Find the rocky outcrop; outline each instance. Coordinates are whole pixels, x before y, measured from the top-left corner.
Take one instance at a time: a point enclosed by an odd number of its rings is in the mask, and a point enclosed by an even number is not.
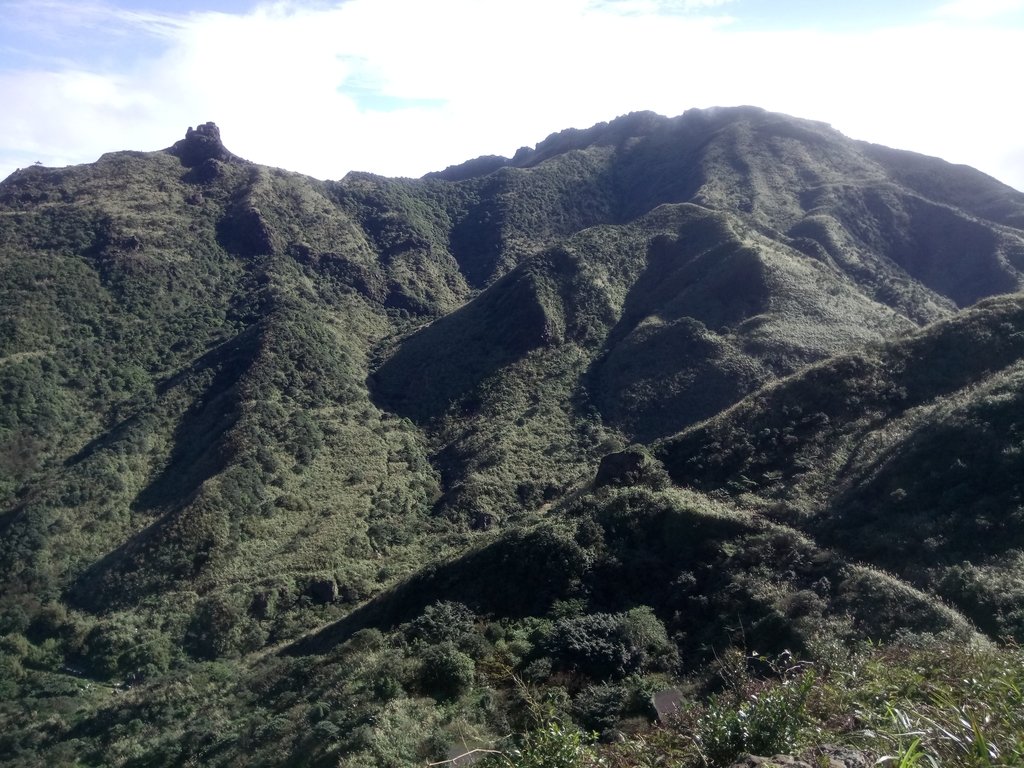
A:
[[[818,768],[822,766],[829,768],[869,768],[877,763],[867,752],[847,747],[825,745],[806,750],[800,756],[778,755],[771,757],[745,756],[732,764],[729,768]]]
[[[216,124],[212,122],[207,122],[194,128],[188,127],[185,138],[175,143],[168,151],[179,158],[184,166],[191,168],[195,167],[209,160],[227,161],[236,157],[226,149],[221,140],[220,131]]]

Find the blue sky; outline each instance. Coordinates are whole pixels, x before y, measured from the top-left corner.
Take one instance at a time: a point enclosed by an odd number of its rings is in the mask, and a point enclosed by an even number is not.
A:
[[[216,121],[230,150],[250,159],[326,178],[339,178],[351,169],[414,177],[481,154],[508,154],[565,127],[584,127],[639,108],[674,116],[692,107],[750,104],[830,123],[847,135],[967,163],[1024,190],[1024,101],[1018,96],[1024,38],[1024,0],[861,0],[857,3],[822,0],[380,0],[273,2],[0,0],[0,177],[38,160],[49,166],[93,161],[106,150],[166,148],[198,122]]]

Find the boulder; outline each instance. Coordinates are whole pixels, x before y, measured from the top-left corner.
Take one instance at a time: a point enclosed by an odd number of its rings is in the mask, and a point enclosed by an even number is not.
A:
[[[669,688],[657,692],[652,695],[650,701],[656,715],[658,721],[663,724],[668,723],[671,719],[679,710],[684,700],[684,695],[681,689],[677,688]]]
[[[876,760],[866,752],[848,747],[829,745],[822,745],[804,751],[800,756],[780,755],[765,757],[746,755],[735,762],[728,768],[870,768],[876,764]]]
[[[747,755],[732,764],[729,768],[816,768],[813,765],[804,761],[791,756],[783,755],[778,755],[771,757],[764,757]]]

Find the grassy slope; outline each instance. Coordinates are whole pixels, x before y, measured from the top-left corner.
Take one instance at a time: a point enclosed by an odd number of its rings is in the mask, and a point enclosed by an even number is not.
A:
[[[3,260],[0,461],[3,654],[15,691],[4,710],[10,754],[58,756],[78,739],[94,760],[175,762],[191,757],[225,764],[254,751],[267,763],[355,754],[382,765],[422,759],[461,728],[492,735],[523,724],[511,679],[532,679],[587,723],[601,707],[600,669],[559,645],[573,626],[667,638],[695,675],[717,651],[735,641],[819,653],[837,639],[887,636],[901,629],[972,636],[965,616],[933,600],[940,593],[991,634],[1018,631],[1014,538],[996,550],[983,542],[968,564],[931,569],[932,557],[953,557],[962,505],[947,504],[921,552],[858,550],[855,544],[903,534],[878,509],[931,525],[935,484],[904,482],[921,465],[943,478],[953,444],[988,446],[966,463],[952,497],[983,506],[972,519],[1002,533],[1016,528],[1001,512],[1014,498],[1015,374],[1008,369],[977,383],[979,401],[954,386],[933,404],[935,370],[922,369],[922,402],[860,445],[849,477],[829,474],[844,440],[790,409],[762,458],[737,457],[729,440],[706,443],[711,460],[740,463],[698,487],[728,502],[665,489],[565,493],[586,486],[600,456],[628,442],[667,436],[726,408],[766,382],[853,347],[874,375],[834,379],[814,397],[851,410],[851,424],[875,417],[864,398],[889,396],[872,347],[988,293],[1021,287],[1021,197],[980,175],[849,142],[823,126],[744,109],[690,113],[670,121],[646,113],[551,138],[514,158],[411,182],[360,174],[326,183],[237,161],[206,160],[187,167],[168,153],[119,153],[78,169],[23,171],[0,187],[0,256]],[[441,637],[422,644],[404,628],[442,597],[462,601],[478,614],[474,630],[454,644],[478,671],[473,698],[447,710],[422,664],[432,652],[466,668]],[[300,695],[320,657],[264,662],[261,649],[329,622],[311,646],[338,658],[340,679]],[[123,706],[53,672],[64,663],[101,679],[150,678]],[[697,483],[679,458],[705,425],[659,448],[678,483]],[[904,369],[936,356],[905,341]],[[643,685],[661,685],[669,666],[640,667]],[[969,328],[955,343],[975,353],[984,334]],[[236,675],[243,681],[211,703],[219,678]],[[325,722],[314,743],[298,736],[308,722]],[[40,729],[38,707],[63,722]],[[970,368],[961,360],[946,361],[950,377]],[[938,412],[953,414],[951,428],[935,426]],[[313,713],[319,696],[332,716]],[[622,701],[608,712],[636,713]]]
[[[833,354],[904,333],[982,295],[1019,288],[1022,234],[1006,225],[1024,201],[979,174],[958,170],[933,202],[908,182],[902,155],[880,157],[823,126],[752,110],[725,110],[665,120],[641,113],[587,130],[558,133],[489,174],[473,176],[474,165],[447,173],[466,189],[500,189],[485,208],[472,209],[490,278],[473,278],[491,286],[456,313],[419,331],[386,352],[373,381],[379,402],[428,428],[448,491],[440,509],[465,519],[514,517],[572,483],[595,453],[615,443],[664,437],[727,407],[765,382]],[[951,188],[963,188],[965,210],[954,207]],[[532,247],[539,256],[520,264]],[[424,393],[419,372],[432,384]],[[996,222],[979,218],[991,210]],[[452,231],[467,232],[465,220]],[[424,183],[436,190],[438,177]]]
[[[236,652],[297,631],[314,619],[302,597],[310,580],[333,581],[346,602],[358,601],[424,560],[443,554],[450,532],[426,516],[440,490],[421,437],[409,424],[379,411],[369,400],[365,385],[370,347],[401,321],[392,305],[415,306],[415,296],[438,295],[429,310],[440,313],[466,291],[452,259],[416,245],[382,259],[380,229],[368,234],[337,202],[337,190],[301,177],[234,161],[185,170],[175,157],[158,153],[109,155],[97,165],[57,172],[30,170],[6,185],[10,210],[4,219],[4,248],[13,273],[35,271],[5,288],[10,292],[5,383],[6,512],[3,518],[7,609],[14,626],[31,621],[41,604],[67,604],[92,611],[120,609],[126,621],[143,609],[178,644],[204,616],[204,602],[213,601],[228,613],[227,639],[196,641]],[[95,620],[75,613],[70,625],[84,635]],[[418,231],[427,225],[401,218],[401,228]],[[258,624],[249,608],[264,603]],[[31,302],[15,300],[33,287]]]
[[[1021,471],[1019,443],[1024,347],[1024,300],[1019,295],[988,300],[965,313],[897,343],[829,361],[752,396],[729,411],[660,444],[657,450],[676,483],[736,497],[745,505],[804,530],[853,559],[878,565],[952,602],[993,635],[1021,637],[1020,610],[1024,596],[1007,576],[1017,566],[1022,538]]]

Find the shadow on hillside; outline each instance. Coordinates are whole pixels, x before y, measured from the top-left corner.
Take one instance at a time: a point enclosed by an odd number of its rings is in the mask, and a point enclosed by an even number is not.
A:
[[[217,368],[223,364],[225,358],[237,354],[239,345],[244,343],[243,337],[252,331],[247,331],[216,346],[195,360],[184,369],[156,384],[154,390],[157,397],[163,396],[176,387],[186,382],[189,378]],[[70,468],[88,459],[100,451],[113,445],[122,440],[129,429],[138,424],[141,414],[135,412],[91,440],[73,455],[63,461],[64,468]],[[185,438],[187,431],[183,420],[174,441],[178,445],[187,444],[188,440],[178,438],[178,434]],[[207,389],[208,393],[216,388],[219,384],[215,380]]]
[[[158,516],[153,523],[91,565],[77,578],[69,591],[70,600],[83,609],[98,611],[124,604],[179,578],[194,576],[209,558],[212,545],[207,542],[205,510],[190,510],[192,504],[204,482],[224,469],[231,457],[223,439],[238,419],[238,382],[249,368],[258,348],[255,329],[249,329],[199,360],[196,365],[196,373],[213,372],[210,382],[191,410],[184,415],[174,433],[171,460],[162,472],[135,497],[133,511]]]
[[[884,187],[845,190],[838,201],[831,204],[827,212],[843,225],[845,230],[873,250],[881,259],[871,259],[873,269],[888,270],[894,264],[906,274],[931,290],[952,300],[960,308],[967,307],[983,298],[1020,290],[1022,285],[1021,264],[1014,264],[1013,254],[1020,251],[1019,238],[1015,243],[1009,234],[1001,235],[985,222],[968,217],[960,211]],[[842,268],[858,279],[857,262],[840,259]],[[818,240],[827,250],[830,244],[822,238]]]
[[[659,236],[649,244],[647,266],[627,294],[619,322],[610,330],[603,354],[590,366],[585,378],[604,419],[642,443],[670,435],[733,404],[765,381],[759,366],[718,333],[743,322],[763,310],[767,296],[762,263],[756,252],[742,245],[721,217],[694,206],[685,206],[687,218],[676,237]]]
[[[294,643],[282,652],[288,655],[302,655],[323,653],[366,627],[392,627],[419,616],[425,607],[440,600],[460,601],[479,614],[518,617],[545,614],[556,599],[564,599],[587,568],[585,552],[573,541],[544,528],[527,532],[513,531],[500,539],[453,562],[429,567],[335,623]]]
[[[237,419],[237,393],[235,389],[240,379],[250,367],[258,350],[257,328],[252,327],[203,356],[194,364],[192,373],[214,372],[211,381],[193,407],[182,419],[175,431],[173,441],[174,447],[169,464],[135,499],[133,509],[137,511],[151,510],[189,498],[204,481],[222,469],[227,458],[220,453],[220,440]]]
[[[467,413],[476,410],[476,393],[481,384],[500,370],[533,350],[550,342],[553,330],[533,265],[527,263],[500,280],[462,308],[441,318],[404,340],[396,353],[370,377],[369,386],[378,406],[423,424],[441,416],[453,405],[459,404]]]

